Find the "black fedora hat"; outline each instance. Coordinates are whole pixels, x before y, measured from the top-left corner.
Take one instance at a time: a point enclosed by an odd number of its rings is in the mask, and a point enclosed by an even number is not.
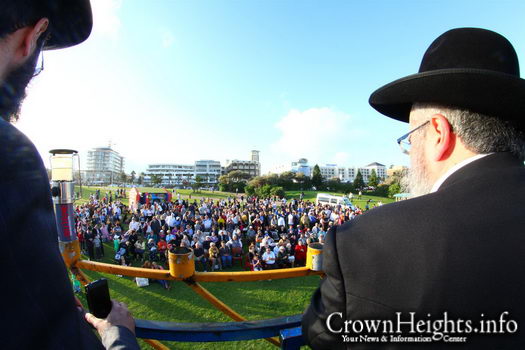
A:
[[[433,103],[460,108],[514,122],[520,129],[525,129],[525,80],[520,78],[519,65],[516,53],[511,43],[501,35],[492,31],[476,28],[460,28],[447,31],[436,39],[426,51],[420,66],[419,73],[402,78],[383,86],[371,94],[369,101],[370,105],[382,114],[401,121],[408,122],[411,107],[414,102]]]
[[[91,6],[89,0],[36,0],[39,6],[43,6],[46,14],[50,21],[50,27],[51,35],[44,47],[45,50],[58,49],[76,45],[82,42],[88,38],[91,32],[93,24]]]

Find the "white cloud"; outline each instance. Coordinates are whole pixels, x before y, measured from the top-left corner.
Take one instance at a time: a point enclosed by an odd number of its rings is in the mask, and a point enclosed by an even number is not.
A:
[[[104,36],[113,39],[117,39],[118,37],[121,26],[121,21],[118,13],[122,5],[122,0],[92,0],[91,2],[93,14],[93,36]]]
[[[321,108],[312,108],[302,111],[291,109],[275,126],[281,133],[279,139],[271,147],[271,151],[275,154],[274,163],[287,163],[302,157],[307,158],[310,164],[317,164],[335,163],[339,165],[348,165],[352,157],[352,140],[357,138],[363,133],[351,125],[352,116],[325,106]]]

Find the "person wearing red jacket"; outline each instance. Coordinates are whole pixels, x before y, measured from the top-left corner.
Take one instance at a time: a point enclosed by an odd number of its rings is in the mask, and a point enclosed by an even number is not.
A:
[[[306,260],[307,248],[300,239],[299,241],[298,239],[298,244],[296,245],[294,250],[295,252],[295,264],[301,266],[305,265]]]

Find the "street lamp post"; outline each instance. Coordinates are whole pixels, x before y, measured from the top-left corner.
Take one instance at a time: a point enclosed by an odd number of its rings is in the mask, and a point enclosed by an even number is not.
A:
[[[66,149],[55,149],[50,151],[51,173],[52,188],[51,189],[55,210],[60,250],[67,265],[70,266],[80,258],[80,246],[77,237],[75,225],[73,205],[75,197],[74,184],[74,160],[75,156],[79,160],[77,151]]]

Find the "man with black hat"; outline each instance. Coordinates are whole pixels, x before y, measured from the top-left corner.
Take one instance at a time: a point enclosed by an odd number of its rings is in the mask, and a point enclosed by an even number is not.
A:
[[[84,316],[80,306],[76,305],[68,275],[58,247],[55,217],[51,200],[49,180],[41,158],[29,139],[9,123],[18,119],[20,106],[25,95],[26,86],[32,78],[43,70],[43,59],[37,60],[44,50],[65,48],[83,42],[90,34],[92,27],[92,14],[89,0],[2,0],[0,6],[0,137],[2,144],[0,151],[0,192],[2,196],[0,203],[0,236],[5,243],[0,259],[2,269],[2,291],[0,300],[2,344],[2,349],[102,349],[106,348],[139,349],[134,334],[135,323],[125,305],[114,301],[111,312],[106,319],[99,319],[89,313]],[[26,245],[27,237],[37,237],[39,246],[29,250]],[[91,330],[88,321],[101,333],[102,343]],[[33,220],[23,220],[29,216]]]
[[[393,349],[408,345],[424,347],[423,341],[430,340],[438,349],[456,344],[473,349],[524,349],[525,345],[525,218],[521,204],[525,202],[525,80],[520,78],[517,55],[507,38],[491,31],[473,28],[458,28],[444,33],[433,42],[425,53],[418,73],[395,81],[378,89],[369,97],[372,107],[389,117],[409,123],[411,131],[397,140],[412,161],[407,183],[415,198],[379,207],[329,232],[324,248],[323,268],[326,274],[303,317],[303,337],[315,349],[363,348],[367,345],[359,335],[375,335],[372,346]],[[386,321],[375,331],[365,326],[374,320]],[[421,327],[411,328],[420,321]],[[499,326],[487,329],[487,324]]]

